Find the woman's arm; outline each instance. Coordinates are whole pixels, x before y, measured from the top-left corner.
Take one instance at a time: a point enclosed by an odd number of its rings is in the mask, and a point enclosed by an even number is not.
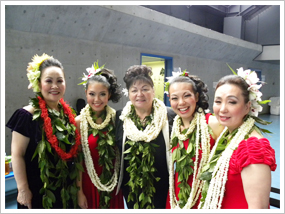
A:
[[[13,169],[18,191],[17,201],[21,204],[27,206],[30,210],[32,207],[31,201],[32,199],[32,194],[29,188],[26,171],[26,166],[24,158],[30,139],[19,133],[13,130],[12,135],[11,151],[13,163]]]
[[[225,127],[220,124],[219,123],[216,117],[212,115],[210,115],[208,122],[208,124],[212,130],[213,132],[213,136],[211,137],[215,140],[217,140],[217,139],[223,130],[224,128]]]
[[[265,164],[251,164],[242,169],[241,175],[244,191],[248,206],[249,209],[268,209],[269,203],[269,199],[271,187],[271,171],[269,166]]]
[[[82,171],[78,172],[80,173],[80,180],[77,180],[77,185],[79,188],[79,190],[77,194],[78,198],[78,205],[83,209],[87,209],[88,207],[88,205],[87,200],[82,188]]]

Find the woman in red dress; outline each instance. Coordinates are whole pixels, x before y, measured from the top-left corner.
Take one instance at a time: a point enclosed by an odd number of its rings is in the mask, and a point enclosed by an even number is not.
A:
[[[217,119],[209,113],[205,114],[205,112],[208,108],[207,86],[197,77],[192,75],[189,75],[187,71],[172,72],[174,76],[169,78],[169,82],[166,83],[166,90],[169,94],[170,103],[172,108],[177,115],[175,118],[171,134],[171,145],[172,151],[170,161],[169,185],[170,189],[166,208],[179,208],[194,209],[198,206],[201,195],[202,181],[198,178],[204,164],[206,164],[211,149],[215,142],[216,136],[218,136],[223,129],[223,127],[219,125]]]
[[[221,125],[226,127],[219,137],[210,155],[208,164],[203,168],[203,172],[200,178],[206,181],[202,193],[203,197],[198,208],[209,209],[260,209],[269,207],[269,198],[271,186],[271,171],[276,170],[275,152],[270,145],[269,141],[263,137],[260,130],[254,123],[257,122],[267,123],[257,117],[262,108],[260,105],[268,101],[261,102],[261,93],[259,89],[262,85],[258,85],[259,79],[254,71],[244,70],[240,68],[237,75],[229,75],[222,78],[218,83],[216,88],[213,109],[216,117]]]
[[[80,115],[76,118],[76,122],[81,134],[82,148],[84,155],[84,171],[81,175],[80,181],[77,182],[80,189],[78,193],[78,203],[81,208],[87,209],[117,209],[124,208],[123,196],[120,191],[116,196],[114,190],[117,185],[118,178],[119,164],[120,163],[118,150],[115,145],[114,136],[115,110],[108,105],[108,101],[118,102],[121,96],[117,82],[117,79],[111,71],[102,67],[99,68],[97,61],[91,68],[87,68],[88,76],[84,75],[82,84],[84,84],[86,88],[85,92],[87,100],[87,105],[81,110]]]

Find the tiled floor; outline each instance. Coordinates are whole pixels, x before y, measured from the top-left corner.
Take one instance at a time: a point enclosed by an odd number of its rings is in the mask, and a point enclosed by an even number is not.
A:
[[[273,123],[272,124],[265,126],[257,124],[261,127],[265,128],[272,132],[274,134],[267,135],[269,134],[265,134],[264,137],[268,138],[270,142],[272,147],[274,148],[276,157],[277,168],[275,172],[272,172],[272,187],[279,188],[280,190],[280,167],[281,169],[280,160],[280,153],[284,154],[280,147],[280,139],[284,140],[284,133],[282,133],[282,137],[281,139],[280,132],[280,116],[272,115],[260,115],[260,118],[264,120],[270,121]],[[17,209],[16,199],[16,195],[11,195],[13,196],[6,197],[6,209]],[[278,199],[280,199],[280,195],[278,194],[271,193],[271,197]],[[271,207],[272,210],[275,207]]]

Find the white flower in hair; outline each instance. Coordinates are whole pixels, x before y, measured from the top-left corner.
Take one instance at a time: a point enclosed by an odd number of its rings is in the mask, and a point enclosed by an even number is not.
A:
[[[261,112],[263,108],[262,107],[260,104],[263,104],[267,102],[271,102],[269,100],[264,101],[263,102],[261,98],[262,94],[259,90],[262,86],[262,84],[258,84],[256,83],[261,83],[255,71],[251,71],[250,69],[245,70],[244,71],[242,67],[238,69],[237,70],[237,75],[242,77],[246,82],[248,84],[248,88],[247,89],[249,92],[249,99],[251,102],[251,108],[249,114],[250,115],[257,117],[258,116],[258,112]],[[230,69],[233,71],[231,68]]]
[[[168,94],[169,87],[170,83],[171,82],[173,78],[180,76],[188,76],[189,74],[189,72],[185,70],[183,71],[182,72],[180,67],[179,66],[178,71],[174,72],[176,71],[172,71],[172,76],[168,77],[165,78],[168,80],[165,84],[165,92],[163,93]]]
[[[262,93],[260,92],[255,93],[251,92],[249,94],[249,100],[251,101],[255,100],[256,101],[262,101],[261,98]]]
[[[128,90],[125,88],[123,88],[122,91],[127,98],[128,96]]]
[[[169,81],[168,82],[172,81],[170,80],[176,77],[181,75],[182,74],[184,73],[182,72],[180,67],[179,67],[177,72],[173,71],[172,72],[172,76],[168,77],[165,78]]]
[[[87,77],[88,79],[95,75],[97,73],[101,71],[101,68],[99,68],[95,69],[94,66],[95,65],[90,66],[92,67],[86,68],[87,73],[88,71],[88,76]]]
[[[248,85],[250,85],[250,86],[255,84],[259,82],[259,78],[257,76],[256,72],[249,70],[251,69],[243,70],[243,67],[240,68],[236,70],[238,71],[237,74],[243,78],[244,78]]]
[[[258,112],[261,112],[263,108],[256,100],[251,100],[251,109],[249,113],[249,115],[255,116],[256,117],[258,116]]]
[[[105,65],[104,65],[100,67],[99,68],[98,59],[96,63],[95,61],[94,63],[91,67],[87,68],[86,69],[87,73],[88,72],[87,76],[84,72],[83,75],[82,79],[84,81],[78,84],[79,85],[84,85],[84,87],[87,83],[87,80],[94,76],[95,75],[99,75],[101,74],[101,70],[103,69]]]

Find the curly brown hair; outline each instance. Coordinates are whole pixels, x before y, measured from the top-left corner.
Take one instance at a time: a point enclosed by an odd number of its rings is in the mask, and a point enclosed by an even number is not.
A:
[[[142,81],[147,83],[153,87],[154,87],[154,84],[152,79],[151,76],[153,74],[151,68],[144,65],[134,65],[130,67],[129,67],[123,79],[126,84],[127,89],[129,90],[130,87],[137,81]]]
[[[208,102],[209,98],[207,94],[208,90],[207,85],[197,76],[193,75],[189,75],[187,76],[179,76],[175,77],[170,81],[169,86],[169,90],[171,86],[171,85],[175,83],[187,83],[191,84],[195,95],[198,93],[198,101],[196,105],[195,112],[197,112],[199,107],[200,107],[204,110],[208,109],[209,105]]]

